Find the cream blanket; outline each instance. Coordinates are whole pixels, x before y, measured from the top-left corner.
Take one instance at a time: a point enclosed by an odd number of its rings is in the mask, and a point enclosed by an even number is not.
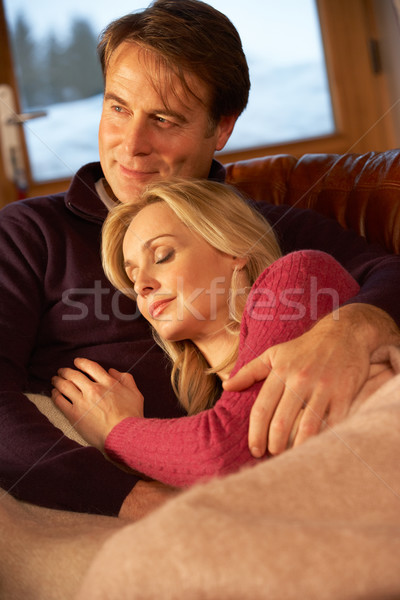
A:
[[[65,436],[78,443],[84,446],[89,445],[72,426],[63,414],[53,403],[50,397],[38,394],[26,394],[26,396],[39,410],[51,423],[63,432]]]
[[[97,553],[76,600],[181,600],[185,598],[192,600],[343,600],[400,598],[400,468],[400,374],[397,374],[364,402],[355,413],[340,425],[275,458],[231,476],[192,488],[141,521],[126,526],[111,536]],[[390,356],[395,372],[400,373],[400,351],[391,348]]]

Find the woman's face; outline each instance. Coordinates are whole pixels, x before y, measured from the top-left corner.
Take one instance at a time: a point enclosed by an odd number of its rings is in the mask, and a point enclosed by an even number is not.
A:
[[[134,284],[139,309],[143,315],[152,325],[161,337],[170,341],[190,339],[195,343],[201,342],[221,331],[227,323],[229,314],[228,303],[230,286],[233,270],[240,260],[216,250],[201,237],[186,227],[164,202],[157,202],[142,209],[132,221],[126,233],[123,243],[123,250],[126,272],[129,278]]]

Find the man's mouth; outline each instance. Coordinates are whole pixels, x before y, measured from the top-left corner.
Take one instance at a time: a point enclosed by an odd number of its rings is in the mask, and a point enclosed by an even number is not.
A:
[[[159,174],[158,170],[153,170],[149,169],[145,170],[136,169],[132,169],[125,166],[120,163],[120,169],[122,174],[126,177],[127,177],[135,179],[148,178]]]

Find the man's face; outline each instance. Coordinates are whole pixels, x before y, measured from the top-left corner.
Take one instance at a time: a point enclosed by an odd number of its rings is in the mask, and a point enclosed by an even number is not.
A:
[[[133,202],[144,186],[156,179],[167,179],[173,176],[207,178],[214,152],[223,148],[229,137],[236,119],[232,117],[224,117],[211,133],[207,105],[207,91],[204,84],[192,75],[189,81],[204,104],[191,95],[186,94],[178,80],[174,81],[174,91],[167,88],[164,100],[158,92],[159,86],[152,83],[150,70],[139,48],[135,44],[123,42],[112,55],[107,71],[104,100],[99,132],[99,143],[100,159],[104,174],[116,197],[122,202]]]

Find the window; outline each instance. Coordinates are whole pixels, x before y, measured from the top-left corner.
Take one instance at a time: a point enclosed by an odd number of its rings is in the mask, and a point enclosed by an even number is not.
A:
[[[108,1],[70,0],[66,2],[49,4],[47,0],[6,0],[6,13],[9,24],[22,108],[24,112],[40,109],[47,111],[47,116],[30,121],[24,126],[33,180],[38,181],[69,177],[83,164],[98,159],[97,144],[97,131],[102,101],[102,77],[95,52],[97,35],[111,20],[143,6],[143,0],[120,1],[114,6]],[[211,0],[210,4],[228,15],[239,31],[249,64],[252,86],[248,107],[237,123],[235,130],[225,150],[236,151],[329,134],[334,131],[334,123],[319,27],[317,11],[314,0],[282,0],[278,3],[274,0],[247,0],[245,8],[242,0]]]
[[[224,162],[284,152],[299,156],[307,152],[360,152],[385,149],[396,146],[393,101],[388,92],[387,76],[384,71],[371,68],[370,40],[380,38],[374,15],[386,11],[392,19],[392,5],[371,0],[248,0],[209,0],[215,7],[228,15],[240,31],[250,66],[253,83],[249,107],[239,120],[229,145],[219,157]],[[121,0],[117,3],[96,0],[95,9],[87,10],[92,1],[71,0],[51,3],[46,0],[0,0],[0,84],[7,84],[18,93],[21,110],[35,108],[46,109],[49,116],[29,122],[19,129],[21,140],[29,149],[26,156],[28,187],[22,193],[30,196],[64,190],[76,169],[87,161],[97,159],[97,130],[100,116],[102,81],[94,50],[87,50],[86,76],[82,78],[83,60],[80,52],[79,77],[73,81],[67,71],[76,61],[76,44],[92,41],[105,24],[127,12],[148,4],[149,0]],[[4,173],[3,162],[0,160],[0,204],[17,199],[19,191]],[[22,67],[18,59],[18,50],[11,56],[10,32],[21,41],[24,20],[26,27]],[[47,73],[47,85],[42,80],[35,93],[24,88],[38,84],[37,68]],[[64,75],[58,89],[49,96],[49,86],[60,72]],[[247,15],[253,18],[253,25],[248,24]],[[66,48],[71,52],[66,62]],[[18,14],[20,31],[17,37]],[[0,144],[0,159],[4,152]],[[95,84],[92,76],[97,71]]]

